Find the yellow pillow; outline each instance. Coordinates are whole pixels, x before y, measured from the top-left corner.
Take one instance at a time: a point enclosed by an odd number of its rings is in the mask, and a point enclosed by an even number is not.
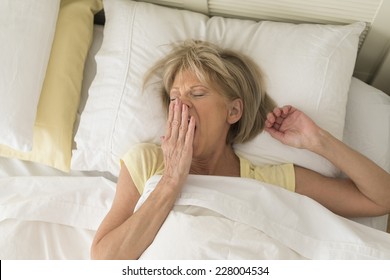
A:
[[[66,172],[70,171],[70,165],[73,133],[73,129],[80,98],[84,66],[87,54],[92,41],[93,31],[93,22],[94,14],[103,8],[102,0],[62,0],[57,21],[56,29],[48,66],[41,94],[34,128],[33,149],[29,152],[22,152],[0,145],[0,156],[11,157],[45,164]]]

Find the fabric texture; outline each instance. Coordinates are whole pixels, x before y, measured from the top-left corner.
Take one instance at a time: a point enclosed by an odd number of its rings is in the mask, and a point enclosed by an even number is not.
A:
[[[246,178],[255,179],[255,180],[282,187],[290,191],[295,192],[295,173],[293,164],[285,163],[286,164],[275,165],[255,166],[248,160],[240,156],[241,177]]]
[[[386,233],[359,224],[335,214],[312,199],[269,184],[246,178],[190,175],[173,209],[170,213],[151,244],[142,255],[141,259],[277,259],[327,259],[331,260],[348,259],[390,259],[390,235]],[[136,206],[136,212],[154,189],[161,176],[154,176],[147,183],[144,192]]]
[[[19,1],[11,0],[1,0],[0,5],[0,42],[1,46],[0,59],[0,144],[22,151],[31,151],[33,144],[33,129],[39,101],[51,51],[58,15],[60,0]]]
[[[164,168],[164,159],[161,147],[155,144],[145,143],[144,143],[133,146],[122,158],[122,162],[128,170],[140,194],[142,195],[146,181],[155,175],[162,175]],[[255,166],[245,159],[240,156],[240,171],[241,177],[255,179],[267,183],[280,186],[291,191],[295,191],[295,178],[294,169],[292,164],[287,164],[272,166]]]
[[[390,96],[379,90],[354,77],[351,82],[351,88],[349,92],[349,101],[347,105],[346,125],[344,133],[344,140],[348,145],[357,150],[375,162],[390,174]],[[373,124],[373,122],[378,123],[378,125]]]
[[[125,0],[108,0],[104,3],[106,19],[103,43],[96,57],[97,65],[97,74],[91,86],[88,99],[80,121],[80,125],[75,137],[76,147],[73,152],[72,169],[108,171],[115,175],[119,174],[119,159],[134,144],[145,142],[160,144],[160,136],[164,134],[165,120],[166,116],[158,93],[161,77],[156,77],[142,92],[144,74],[156,61],[170,51],[173,43],[191,38],[209,41],[247,54],[260,66],[265,74],[267,91],[278,105],[290,104],[299,108],[311,117],[322,127],[338,138],[342,140],[348,91],[356,58],[360,32],[365,28],[365,23],[358,23],[342,26],[311,24],[294,24],[264,21],[256,21],[217,17],[208,17],[203,14],[145,3]],[[247,143],[235,146],[237,153],[248,159],[256,165],[290,163],[294,163],[329,176],[336,176],[338,171],[330,162],[310,152],[285,146],[265,133],[261,133],[258,137]]]
[[[0,259],[5,260],[19,259],[23,260],[35,259],[39,260],[46,259],[53,260],[62,259],[67,260],[89,259],[92,241],[98,227],[109,210],[115,195],[115,183],[102,177],[96,176],[91,177],[79,176],[22,176],[0,178]]]
[[[53,45],[40,99],[33,134],[33,149],[29,152],[22,152],[0,145],[0,156],[13,157],[45,164],[66,172],[70,170],[70,166],[73,135],[73,129],[79,104],[85,59],[92,41],[94,13],[102,9],[102,0],[62,0],[59,13]]]
[[[228,178],[213,176],[194,176],[190,175],[186,186],[171,213],[143,258],[194,259],[214,258],[247,259],[251,258],[284,259],[312,258],[321,259],[361,259],[365,258],[390,259],[390,235],[356,223],[336,215],[307,197],[251,179],[241,178]],[[25,176],[0,178],[0,256],[1,260],[16,259],[88,259],[90,255],[90,246],[95,232],[110,208],[115,195],[115,182],[96,176],[92,177],[68,176]],[[140,203],[148,196],[159,179],[159,176],[148,181]]]

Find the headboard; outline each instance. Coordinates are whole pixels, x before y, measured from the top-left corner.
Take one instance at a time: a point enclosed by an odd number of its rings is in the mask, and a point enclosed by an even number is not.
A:
[[[242,0],[238,1],[234,0],[142,0],[142,2],[146,2],[199,12],[211,16],[220,16],[260,20],[265,20],[300,23],[342,24],[346,24],[358,21],[366,22],[367,26],[365,31],[361,34],[359,52],[354,73],[354,76],[372,85],[389,94],[390,94],[390,83],[387,77],[390,67],[390,55],[388,55],[390,44],[390,19],[388,15],[390,11],[390,1],[376,0],[351,0],[347,1],[325,0],[306,1],[298,0]],[[95,23],[104,24],[104,12],[100,12],[95,19]]]

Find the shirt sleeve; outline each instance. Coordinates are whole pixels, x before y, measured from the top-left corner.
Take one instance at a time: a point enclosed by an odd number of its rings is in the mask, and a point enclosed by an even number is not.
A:
[[[244,158],[240,157],[241,177],[250,178],[267,183],[274,185],[280,186],[288,190],[295,192],[295,174],[294,165],[291,163],[277,165],[273,165],[255,166],[251,162]]]
[[[122,169],[124,165],[128,170],[140,194],[143,194],[144,186],[147,180],[154,175],[162,174],[164,167],[164,163],[163,154],[161,149],[159,145],[147,143],[142,143],[136,145],[132,147],[127,151],[121,159]]]
[[[280,186],[290,191],[295,192],[295,173],[293,164],[282,164],[280,165],[257,166],[254,171],[255,179],[271,184],[275,185]]]

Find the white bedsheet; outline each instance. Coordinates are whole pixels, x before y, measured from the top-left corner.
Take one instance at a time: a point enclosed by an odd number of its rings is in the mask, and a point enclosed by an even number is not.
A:
[[[390,234],[367,227],[334,214],[311,199],[285,190],[284,189],[249,179],[190,175],[187,183],[173,210],[169,215],[152,244],[142,255],[142,259],[307,259],[390,259]],[[144,194],[137,205],[137,209],[154,188],[160,177],[155,175],[148,182]]]
[[[174,208],[156,237],[154,243],[142,254],[144,259],[304,259],[390,259],[390,235],[337,216],[310,199],[283,189],[248,179],[190,175],[188,182]],[[102,177],[23,176],[0,178],[0,259],[88,259],[90,246],[95,232],[111,205],[115,191],[115,183]],[[155,176],[148,181],[145,192],[138,205],[144,200],[153,188],[159,177]]]
[[[23,177],[10,177],[0,178],[0,259],[88,259],[90,247],[95,232],[111,205],[115,190],[115,183],[102,177],[38,177],[27,176]]]

